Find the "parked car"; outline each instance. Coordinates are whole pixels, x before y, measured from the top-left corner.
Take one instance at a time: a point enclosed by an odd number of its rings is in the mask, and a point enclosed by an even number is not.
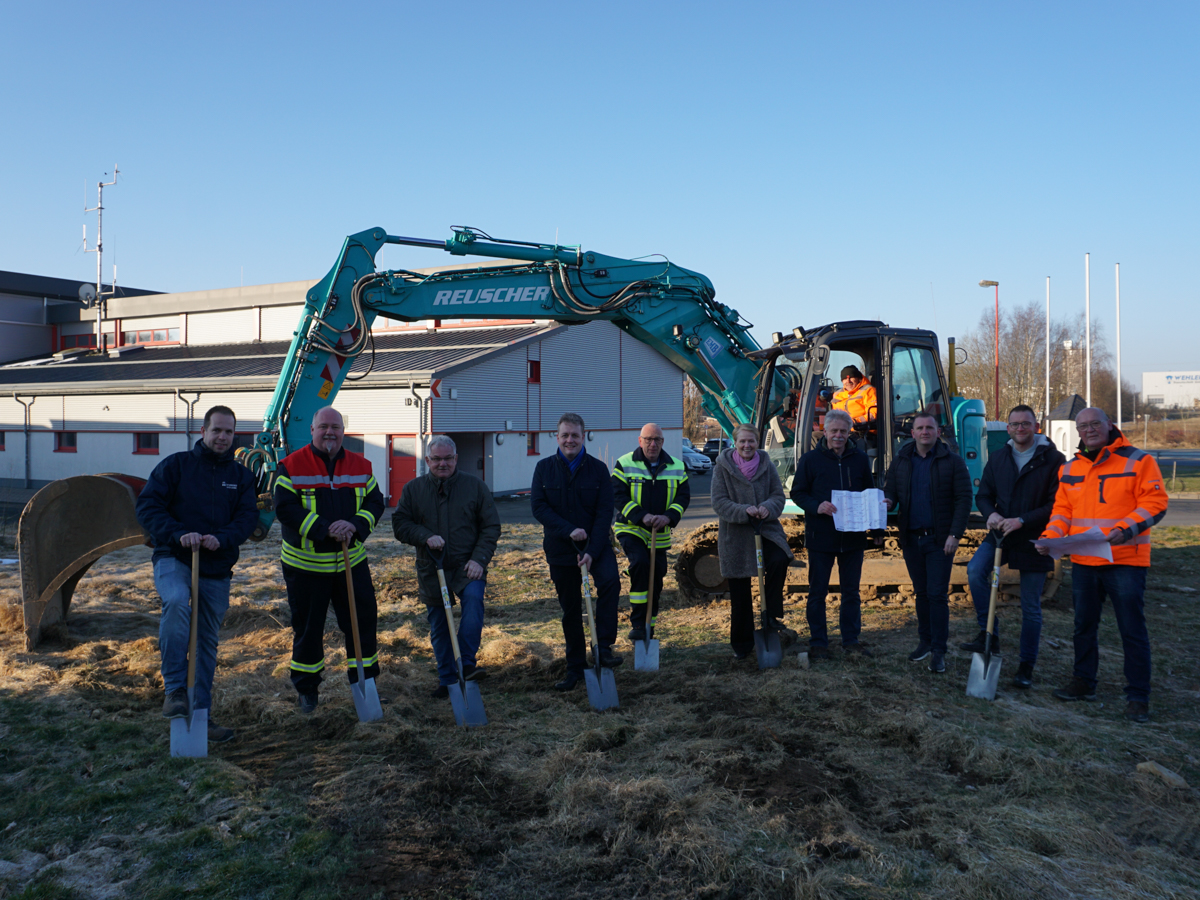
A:
[[[682,446],[684,450],[696,450],[690,438],[684,437],[682,440]]]
[[[702,452],[710,461],[715,462],[716,457],[720,454],[720,452],[731,447],[730,441],[724,437],[719,439],[710,439],[706,441]]]
[[[710,471],[713,464],[708,457],[692,448],[684,447],[682,454],[682,460],[686,470],[690,473],[704,473]]]

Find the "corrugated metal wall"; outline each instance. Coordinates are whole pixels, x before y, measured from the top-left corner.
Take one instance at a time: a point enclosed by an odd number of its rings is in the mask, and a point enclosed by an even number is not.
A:
[[[87,431],[119,431],[128,432],[170,430],[173,425],[176,397],[172,394],[115,394],[111,395],[69,395],[62,398],[64,422],[62,430]]]
[[[442,398],[432,400],[432,430],[437,431],[505,431],[505,420],[511,420],[513,430],[524,430],[527,426],[527,359],[523,349],[517,349],[481,363],[447,377],[441,385]],[[450,387],[458,390],[458,399],[450,401]]]
[[[300,320],[303,304],[274,307],[261,307],[261,341],[291,340]]]
[[[187,343],[197,345],[242,342],[256,339],[258,334],[258,308],[217,312],[187,314]]]
[[[656,422],[662,429],[682,427],[683,373],[679,368],[648,346],[621,332],[621,385],[623,427],[639,427],[647,422]]]
[[[608,322],[594,322],[584,325],[572,326],[541,341],[541,388],[545,429],[552,429],[563,412],[571,411],[581,415],[589,428],[612,429],[621,428],[620,364],[620,330]]]
[[[416,433],[418,426],[418,406],[406,404],[413,397],[406,388],[344,388],[338,392],[334,405],[348,420],[347,430],[356,433],[379,433],[383,434]],[[418,388],[418,393],[423,397],[427,396],[428,391]]]

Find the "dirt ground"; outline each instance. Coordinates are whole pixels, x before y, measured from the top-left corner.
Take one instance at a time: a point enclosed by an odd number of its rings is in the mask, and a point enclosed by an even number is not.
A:
[[[68,624],[30,653],[22,645],[15,566],[0,571],[0,897],[137,897],[590,898],[1135,898],[1191,898],[1200,894],[1199,750],[1200,672],[1197,667],[1200,529],[1157,529],[1147,604],[1155,666],[1151,723],[1139,727],[1124,721],[1120,643],[1110,616],[1104,622],[1098,703],[1067,705],[1049,695],[1070,677],[1072,655],[1069,583],[1048,606],[1033,690],[1012,689],[1018,612],[1004,609],[1004,675],[994,703],[964,696],[970,655],[954,652],[942,677],[904,658],[916,641],[912,608],[894,603],[864,609],[864,634],[873,658],[843,656],[803,669],[791,651],[778,671],[735,662],[727,647],[728,603],[722,599],[679,608],[669,573],[660,630],[662,665],[657,673],[636,672],[621,624],[620,710],[593,712],[582,687],[564,696],[550,687],[565,672],[557,606],[533,525],[507,526],[490,574],[481,663],[492,672],[481,687],[490,725],[474,730],[455,728],[448,701],[429,696],[436,683],[423,605],[416,599],[412,554],[380,530],[369,544],[380,609],[382,722],[358,723],[344,677],[345,646],[330,616],[326,641],[327,679],[316,714],[301,715],[287,677],[291,631],[275,539],[246,547],[222,634],[213,716],[239,733],[203,761],[168,760],[157,651],[157,606],[147,549],[110,554],[80,583]],[[952,642],[974,636],[973,616],[961,595],[952,609]],[[791,596],[787,619],[805,637],[802,596]],[[836,644],[836,602],[828,616]],[[1137,769],[1149,761],[1167,775]]]

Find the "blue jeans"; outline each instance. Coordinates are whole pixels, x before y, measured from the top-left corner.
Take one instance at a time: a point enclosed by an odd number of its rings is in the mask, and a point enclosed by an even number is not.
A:
[[[1036,664],[1042,625],[1041,596],[1047,576],[1047,572],[1020,571],[1020,588],[1022,619],[1020,642],[1020,661],[1031,665]],[[994,564],[995,545],[985,541],[977,550],[968,565],[968,580],[980,630],[986,630],[991,591],[991,577]],[[999,636],[999,608],[993,630]]]
[[[826,598],[833,566],[836,560],[839,571],[841,602],[839,614],[839,624],[842,646],[858,643],[861,630],[861,618],[860,583],[864,554],[863,550],[838,552],[825,552],[811,549],[807,550],[809,566],[809,590],[806,613],[810,634],[810,647],[829,647],[826,619]]]
[[[152,563],[155,585],[162,601],[159,641],[162,676],[167,694],[187,687],[188,654],[190,634],[191,600],[191,568],[175,558],[160,558]],[[229,605],[230,578],[201,578],[199,582],[199,604],[194,709],[211,709],[211,695],[216,663],[219,630]]]
[[[458,597],[457,634],[463,668],[476,665],[476,655],[480,645],[484,614],[484,596],[486,579],[470,581]],[[440,685],[457,684],[459,676],[444,607],[440,602],[427,607],[432,646],[437,662],[437,667]]]
[[[1099,650],[1098,631],[1102,608],[1106,596],[1111,600],[1124,651],[1125,693],[1129,701],[1148,702],[1151,673],[1151,656],[1143,602],[1147,567],[1123,565],[1105,565],[1097,566],[1074,564],[1072,568],[1072,583],[1075,611],[1074,645],[1075,653],[1074,676],[1094,687],[1097,680]]]
[[[948,588],[953,565],[953,555],[945,555],[944,548],[946,538],[933,535],[918,537],[907,535],[903,547],[903,556],[913,585],[920,642],[929,644],[934,652],[946,653],[949,623]]]

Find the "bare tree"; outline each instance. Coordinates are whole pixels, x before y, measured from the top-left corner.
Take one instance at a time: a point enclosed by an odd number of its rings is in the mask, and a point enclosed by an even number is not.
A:
[[[685,375],[683,387],[683,435],[694,441],[701,440],[704,433],[704,420],[707,414],[702,404],[701,388],[689,377]]]
[[[961,396],[983,399],[990,418],[1001,418],[1015,405],[1026,404],[1044,414],[1046,381],[1045,369],[1046,327],[1044,307],[1035,301],[1025,305],[1002,308],[999,328],[1000,394],[999,410],[995,410],[995,322],[993,308],[985,308],[976,327],[956,342],[966,359],[957,366],[958,389]],[[1085,345],[1086,329],[1083,313],[1067,318],[1050,318],[1050,404],[1052,408],[1071,395],[1085,393]],[[1093,322],[1091,333],[1092,401],[1115,416],[1115,374],[1102,323]],[[1123,379],[1122,403],[1132,412],[1133,387]]]

